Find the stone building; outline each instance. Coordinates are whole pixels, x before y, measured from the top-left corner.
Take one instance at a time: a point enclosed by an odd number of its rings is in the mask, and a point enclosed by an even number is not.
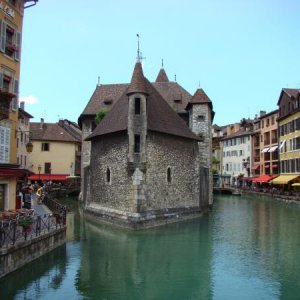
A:
[[[82,198],[84,210],[87,216],[91,216],[99,220],[134,229],[145,228],[182,220],[198,216],[206,210],[212,203],[211,148],[211,125],[213,116],[212,103],[201,88],[192,96],[175,82],[170,82],[163,68],[159,72],[155,83],[150,83],[143,73],[142,66],[139,59],[135,66],[130,84],[98,85],[91,99],[79,119],[79,124],[82,128],[83,137],[82,150]],[[97,111],[104,107],[110,107],[109,111],[102,121],[96,126],[94,120]]]

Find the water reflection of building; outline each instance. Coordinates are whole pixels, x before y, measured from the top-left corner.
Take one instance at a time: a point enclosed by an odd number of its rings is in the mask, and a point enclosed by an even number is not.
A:
[[[115,298],[138,299],[164,299],[168,298],[185,299],[210,299],[211,271],[211,257],[212,253],[211,246],[212,239],[208,228],[209,224],[206,218],[205,219],[167,226],[149,231],[139,232],[129,232],[88,222],[84,224],[85,239],[81,249],[81,266],[78,274],[77,289],[87,298],[98,295],[109,300],[113,294]]]

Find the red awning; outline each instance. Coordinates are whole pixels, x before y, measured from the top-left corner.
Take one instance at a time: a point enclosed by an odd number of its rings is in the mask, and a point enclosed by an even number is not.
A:
[[[277,177],[277,175],[275,176],[266,175],[262,175],[258,177],[253,179],[253,182],[262,183],[266,183],[273,179]]]
[[[26,174],[23,169],[6,168],[0,168],[0,177],[21,177],[25,175]]]
[[[28,177],[29,180],[33,180],[52,181],[65,181],[69,174],[39,174],[35,174]]]
[[[259,169],[260,165],[261,164],[255,164],[252,169],[255,170]]]
[[[272,168],[278,168],[278,164],[274,164],[273,163]]]
[[[253,181],[254,177],[243,177],[239,180],[244,181]]]

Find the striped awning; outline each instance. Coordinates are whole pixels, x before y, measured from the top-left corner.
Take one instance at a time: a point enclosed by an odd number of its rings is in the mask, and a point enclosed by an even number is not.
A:
[[[300,177],[300,175],[299,174],[296,174],[292,175],[281,175],[271,181],[272,184],[287,184],[291,181],[299,177]]]

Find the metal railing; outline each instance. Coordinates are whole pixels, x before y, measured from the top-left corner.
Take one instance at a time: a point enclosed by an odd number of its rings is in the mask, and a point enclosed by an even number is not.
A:
[[[34,239],[35,238],[46,234],[59,228],[62,228],[66,226],[66,216],[67,208],[56,201],[45,197],[44,201],[48,205],[50,209],[52,208],[53,213],[49,213],[40,215],[34,215],[31,210],[22,215],[18,214],[14,217],[9,219],[0,221],[0,250],[13,246],[21,242]]]

